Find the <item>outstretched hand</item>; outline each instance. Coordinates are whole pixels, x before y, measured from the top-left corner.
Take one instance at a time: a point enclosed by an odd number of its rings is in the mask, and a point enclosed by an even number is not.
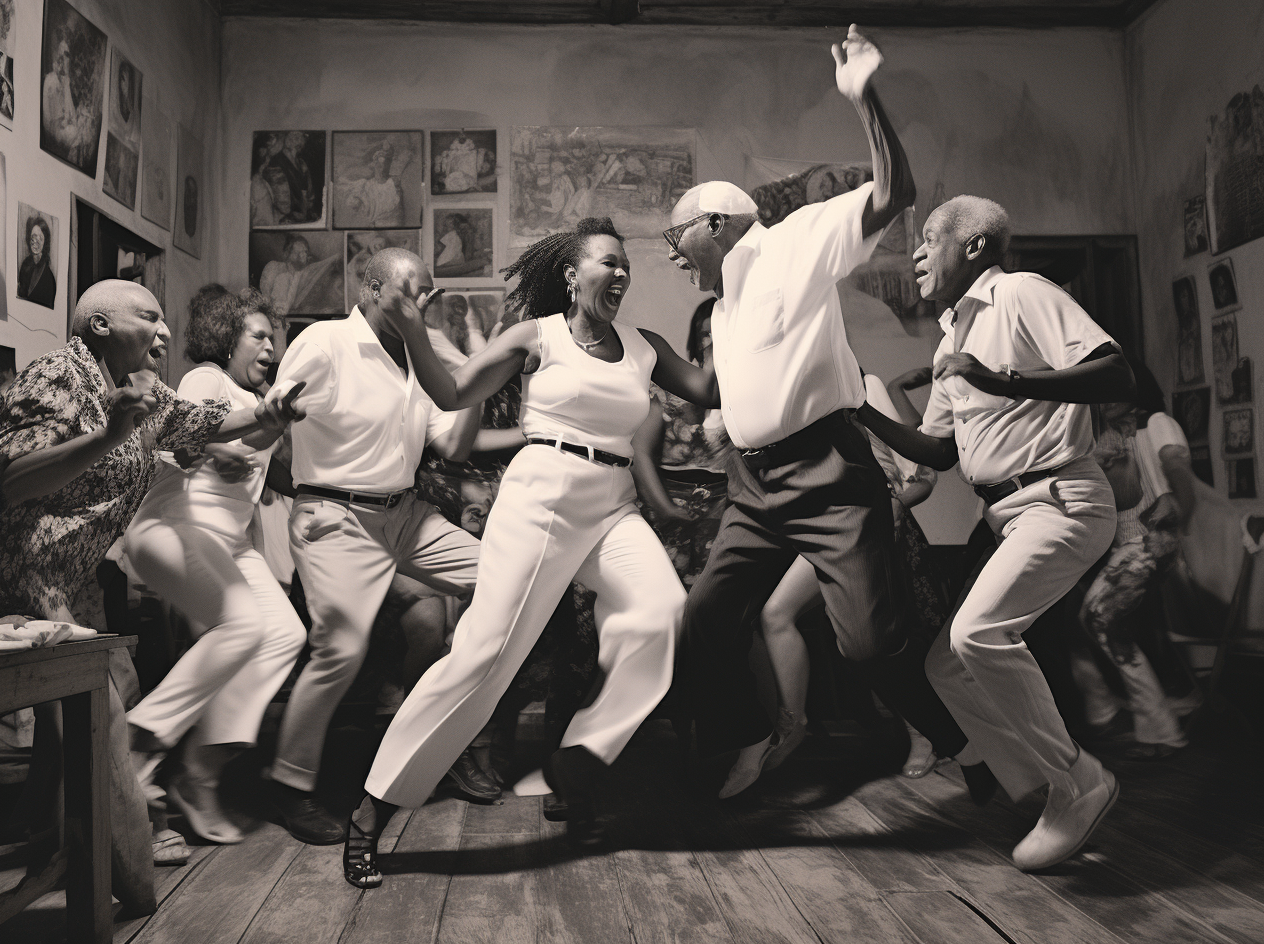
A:
[[[884,61],[881,53],[873,43],[858,32],[856,25],[852,24],[843,43],[834,43],[831,48],[836,64],[836,81],[839,91],[851,101],[856,102],[862,98],[873,75]]]
[[[306,414],[302,408],[296,405],[295,401],[306,385],[306,381],[284,381],[272,387],[256,408],[255,415],[262,427],[280,431],[291,422],[301,420]]]

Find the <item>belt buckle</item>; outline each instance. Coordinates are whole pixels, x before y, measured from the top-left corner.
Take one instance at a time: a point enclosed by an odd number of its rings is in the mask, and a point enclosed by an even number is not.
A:
[[[383,503],[385,508],[389,509],[398,505],[404,495],[406,490],[401,490],[401,491],[388,495]]]

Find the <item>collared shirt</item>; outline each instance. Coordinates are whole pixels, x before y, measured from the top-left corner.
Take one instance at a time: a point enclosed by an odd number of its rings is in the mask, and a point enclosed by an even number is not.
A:
[[[724,293],[712,312],[712,336],[725,425],[736,447],[753,449],[779,441],[838,409],[859,407],[866,399],[862,375],[847,339],[836,283],[869,258],[881,237],[881,230],[863,238],[860,223],[874,185],[867,183],[854,191],[800,209],[769,229],[756,222],[725,257],[722,270]]]
[[[952,352],[969,353],[991,370],[1058,370],[1073,366],[1102,344],[1115,343],[1065,291],[1047,279],[1029,272],[1006,273],[995,265],[979,276],[955,309],[948,309],[939,321],[946,335],[936,352],[935,361]],[[1056,468],[1092,453],[1094,443],[1089,405],[1029,399],[1013,399],[984,393],[956,375],[944,381],[934,380],[920,431],[941,438],[956,435],[962,477],[972,485],[996,484],[1025,472]]]
[[[293,454],[292,471],[295,483],[382,494],[411,487],[426,444],[452,428],[456,414],[439,410],[418,384],[410,357],[406,377],[384,348],[356,306],[346,319],[315,323],[304,330],[287,349],[278,371],[278,384],[285,380],[306,381],[307,385],[297,398],[296,405],[306,411],[306,417],[292,425]]]

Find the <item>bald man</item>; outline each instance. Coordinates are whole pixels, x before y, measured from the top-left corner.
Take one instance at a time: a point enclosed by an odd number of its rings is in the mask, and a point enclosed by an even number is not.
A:
[[[924,226],[924,241],[914,256],[921,296],[951,305],[940,320],[945,334],[935,355],[930,399],[920,429],[904,426],[865,406],[859,417],[878,437],[904,456],[944,472],[956,465],[985,503],[984,518],[998,541],[976,570],[926,661],[931,680],[997,778],[1014,800],[1047,783],[1049,799],[1037,825],[1013,850],[1014,863],[1027,872],[1048,868],[1070,857],[1083,845],[1119,795],[1115,777],[1070,738],[1047,683],[1021,636],[1043,612],[1057,602],[1110,546],[1116,527],[1115,495],[1092,455],[1094,443],[1089,403],[1131,401],[1135,396],[1132,372],[1117,345],[1065,291],[1037,274],[1000,269],[1009,236],[1009,217],[1000,205],[980,197],[960,196],[935,209]]]
[[[748,659],[753,620],[797,554],[814,564],[842,654],[865,663],[871,683],[885,703],[927,736],[940,756],[954,756],[966,745],[964,736],[925,678],[921,654],[906,646],[909,622],[892,594],[894,526],[886,481],[864,434],[849,418],[865,400],[865,383],[847,339],[836,283],[871,255],[886,226],[914,202],[915,188],[906,156],[870,85],[882,55],[852,27],[844,44],[833,46],[837,88],[857,109],[871,146],[874,180],[846,194],[803,207],[769,230],[757,222],[755,202],[732,184],[710,181],[687,192],[672,211],[673,227],[665,232],[673,260],[702,291],[719,295],[712,317],[712,336],[725,425],[742,459],[731,471],[728,507],[705,569],[690,593],[685,618],[682,685],[692,699],[701,754],[740,751],[719,796],[733,796],[754,782],[776,744],[772,723],[761,709]]]
[[[397,570],[445,594],[462,596],[473,591],[479,554],[479,541],[451,523],[413,491],[415,473],[427,444],[439,455],[459,462],[468,456],[480,423],[478,408],[448,414],[439,410],[419,386],[401,338],[382,313],[379,302],[383,285],[394,285],[423,305],[434,293],[431,275],[419,256],[397,247],[378,251],[366,267],[357,305],[344,320],[317,323],[304,330],[287,349],[279,369],[278,382],[307,381],[297,402],[307,417],[293,426],[292,474],[297,490],[289,525],[292,552],[313,621],[310,639],[312,654],[294,686],[279,734],[276,759],[272,767],[273,799],[293,837],[312,844],[334,844],[344,840],[346,822],[323,808],[314,795],[326,733],[334,712],[365,658],[373,621]]]

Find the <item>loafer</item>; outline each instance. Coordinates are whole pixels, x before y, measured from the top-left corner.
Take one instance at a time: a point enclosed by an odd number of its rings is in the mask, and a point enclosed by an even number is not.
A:
[[[283,820],[283,824],[292,837],[307,844],[316,845],[333,845],[343,843],[346,835],[346,824],[323,807],[312,793],[304,791],[273,781],[271,790],[273,804]]]
[[[607,766],[586,748],[576,746],[557,750],[550,758],[544,769],[546,783],[566,807],[567,838],[578,845],[593,847],[605,841],[605,831],[596,814],[595,790]]]
[[[449,789],[474,802],[491,803],[499,799],[502,794],[501,788],[480,766],[468,747],[458,758],[452,767],[445,775],[442,782]]]
[[[1024,872],[1046,869],[1061,863],[1079,851],[1116,801],[1119,794],[1118,781],[1109,771],[1102,770],[1103,780],[1088,792],[1069,802],[1052,791],[1045,810],[1036,826],[1013,850],[1014,864]]]
[[[556,822],[563,822],[568,819],[569,809],[565,801],[555,793],[550,793],[543,796],[542,807],[542,812],[545,819]]]

